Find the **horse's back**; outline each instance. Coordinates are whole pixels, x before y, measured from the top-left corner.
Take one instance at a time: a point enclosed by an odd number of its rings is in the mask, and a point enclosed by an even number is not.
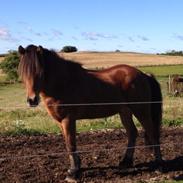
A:
[[[89,71],[89,73],[100,80],[104,80],[103,81],[110,84],[114,86],[122,89],[123,90],[127,90],[130,86],[133,81],[140,75],[142,75],[142,72],[135,68],[128,65],[118,65],[105,69],[97,71]]]
[[[149,80],[149,78],[153,77],[146,74],[134,67],[127,65],[117,65],[110,68],[104,69],[100,71],[96,72],[93,72],[93,75],[99,79],[104,81],[108,83],[118,89],[122,95],[123,101],[127,102],[138,101],[138,102],[143,101],[147,101],[151,100],[152,93],[151,88],[151,83]]]

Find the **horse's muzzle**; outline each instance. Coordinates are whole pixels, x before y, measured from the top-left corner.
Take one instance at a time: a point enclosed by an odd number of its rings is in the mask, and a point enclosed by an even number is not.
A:
[[[35,96],[33,99],[28,97],[27,100],[27,102],[30,107],[34,107],[38,106],[38,105],[40,101],[40,100],[39,96]]]

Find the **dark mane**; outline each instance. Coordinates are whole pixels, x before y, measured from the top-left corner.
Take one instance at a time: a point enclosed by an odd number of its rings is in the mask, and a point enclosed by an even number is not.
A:
[[[41,56],[40,60],[42,59],[44,63],[45,66],[44,71],[45,69],[45,77],[47,77],[54,73],[55,74],[57,78],[63,78],[64,75],[64,82],[71,81],[76,84],[81,78],[84,75],[82,74],[86,75],[87,73],[80,63],[75,62],[71,60],[68,60],[61,56],[53,50],[44,49],[42,57]],[[48,71],[52,72],[50,74],[46,73]],[[53,72],[54,71],[56,72]]]
[[[50,61],[50,62],[54,62],[61,63],[68,66],[69,67],[73,67],[75,69],[81,69],[82,67],[83,66],[79,63],[72,60],[65,59],[65,58],[59,55],[53,50],[44,49],[44,53],[43,56],[44,54],[44,59],[46,59]]]
[[[20,76],[22,80],[29,79],[33,76],[41,76],[43,73],[43,69],[38,57],[40,57],[37,54],[37,47],[33,45],[29,45],[25,50],[25,54],[22,56],[21,55],[18,71]]]
[[[21,78],[23,80],[27,78],[31,79],[30,78],[32,77],[39,76],[39,77],[43,75],[46,68],[48,68],[51,66],[55,67],[55,69],[63,68],[62,69],[67,67],[70,71],[75,70],[83,70],[80,63],[77,63],[71,60],[67,60],[64,58],[58,55],[55,51],[42,48],[42,50],[39,50],[37,46],[33,45],[30,45],[25,48],[25,54],[21,57],[19,66],[18,71]]]

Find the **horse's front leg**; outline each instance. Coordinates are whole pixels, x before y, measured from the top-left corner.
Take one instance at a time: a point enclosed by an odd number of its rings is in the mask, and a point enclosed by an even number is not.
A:
[[[65,140],[67,151],[69,155],[70,163],[70,169],[68,170],[68,174],[66,178],[67,181],[70,182],[75,182],[79,175],[80,167],[80,159],[76,151],[76,121],[72,119],[68,118],[66,118],[62,120],[60,124],[62,129]]]

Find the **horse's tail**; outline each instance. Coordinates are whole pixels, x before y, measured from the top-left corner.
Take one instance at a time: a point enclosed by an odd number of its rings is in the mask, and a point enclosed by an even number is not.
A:
[[[155,137],[154,137],[159,145],[160,134],[162,119],[162,95],[160,85],[154,76],[155,75],[149,74],[151,75],[147,75],[149,83],[150,83],[151,93],[151,102],[152,100],[151,107],[151,113],[153,124],[153,130]]]

